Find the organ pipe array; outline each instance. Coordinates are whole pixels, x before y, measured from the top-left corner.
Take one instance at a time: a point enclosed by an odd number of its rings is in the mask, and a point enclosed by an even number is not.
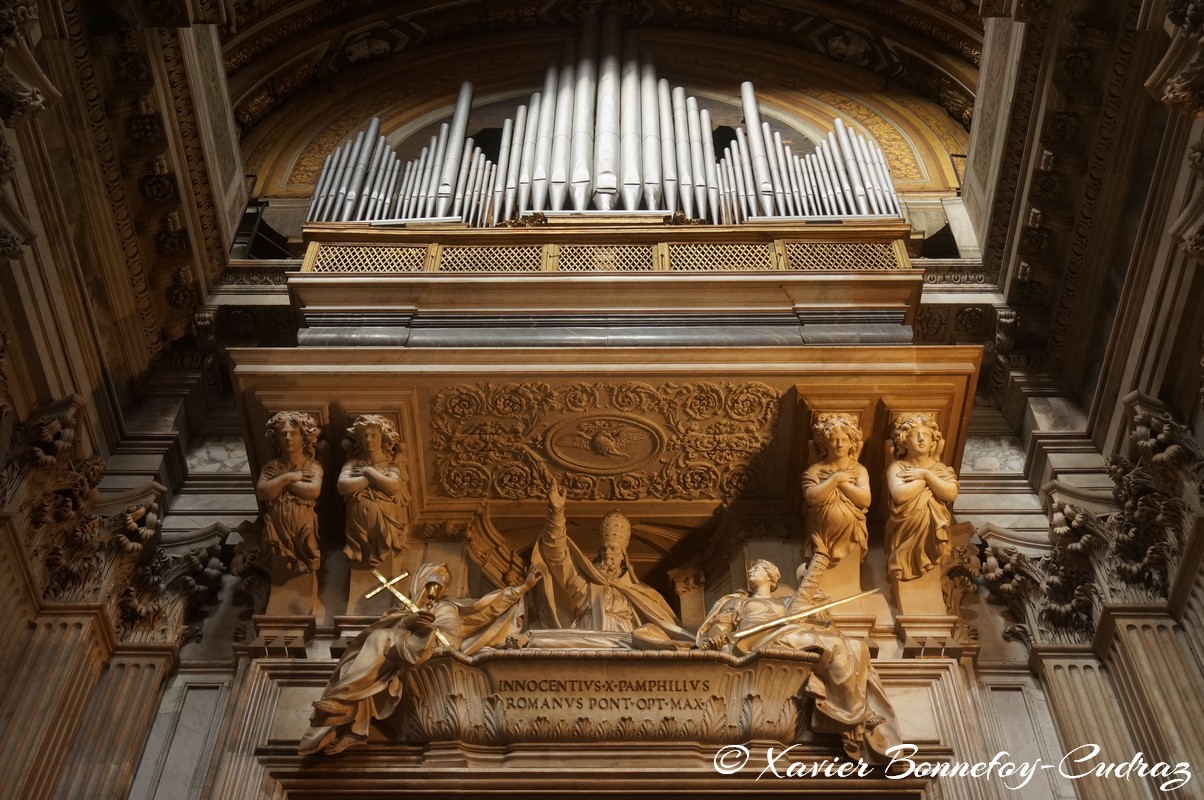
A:
[[[577,41],[567,43],[561,64],[548,66],[542,87],[503,124],[497,163],[490,160],[466,133],[473,92],[471,82],[461,85],[451,122],[443,124],[415,159],[403,163],[381,134],[378,118],[326,157],[307,216],[310,222],[357,222],[458,221],[473,226],[495,225],[534,212],[679,212],[717,224],[736,224],[757,218],[799,218],[900,215],[899,201],[881,148],[835,119],[833,128],[811,153],[797,153],[763,120],[752,83],[739,87],[745,125],[720,155],[716,150],[710,113],[682,89],[658,78],[650,60],[641,57],[637,35],[623,35],[620,12],[608,9],[601,18],[587,16]]]

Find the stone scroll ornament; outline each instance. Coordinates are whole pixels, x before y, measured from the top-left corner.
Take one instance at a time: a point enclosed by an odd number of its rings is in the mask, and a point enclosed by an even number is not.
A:
[[[824,555],[832,564],[848,557],[863,561],[868,548],[867,513],[871,499],[868,470],[858,462],[864,439],[856,420],[850,414],[819,414],[812,426],[813,439],[822,457],[807,468],[802,477],[802,486],[806,507],[804,517],[804,531],[811,541],[814,553]]]
[[[522,499],[546,496],[556,475],[570,499],[637,500],[651,497],[671,499],[724,499],[768,493],[774,478],[772,463],[765,453],[775,440],[780,391],[761,383],[701,382],[653,385],[644,382],[547,384],[547,383],[461,384],[443,389],[432,399],[432,444],[435,451],[438,488],[447,497]]]
[[[319,532],[316,505],[322,484],[323,468],[315,458],[319,431],[318,425],[310,414],[292,411],[283,411],[275,414],[266,424],[266,435],[274,457],[262,468],[256,489],[257,498],[264,504],[264,542],[271,558],[292,574],[315,573],[320,564]]]
[[[405,547],[408,531],[401,514],[402,504],[407,500],[405,476],[397,458],[401,438],[392,422],[379,414],[357,415],[351,428],[347,428],[348,439],[343,443],[350,457],[342,469],[338,480],[337,489],[346,502],[346,542],[344,551],[353,566],[366,569],[374,567],[391,554],[401,552]]]
[[[889,517],[886,527],[886,547],[888,555],[888,574],[897,581],[914,580],[940,565],[950,556],[949,527],[952,517],[949,507],[958,495],[959,487],[955,471],[939,460],[944,444],[944,438],[934,419],[928,414],[912,413],[899,416],[892,428],[893,459],[887,467],[885,476],[889,495]]]

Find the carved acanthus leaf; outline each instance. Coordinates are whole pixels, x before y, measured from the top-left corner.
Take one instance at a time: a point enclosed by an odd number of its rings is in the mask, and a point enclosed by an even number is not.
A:
[[[204,548],[196,548],[186,553],[169,555],[159,551],[145,564],[136,570],[128,587],[120,594],[119,605],[122,625],[120,633],[122,641],[178,645],[199,637],[199,627],[186,625],[189,610],[213,599],[220,588],[224,566],[218,557],[219,547],[215,544]]]
[[[654,385],[638,382],[615,385],[523,383],[456,385],[440,391],[432,401],[432,443],[437,455],[436,476],[446,496],[517,500],[544,495],[556,477],[574,499],[636,500],[646,498],[721,499],[765,492],[772,480],[772,468],[764,450],[774,442],[780,392],[764,384],[709,382]]]

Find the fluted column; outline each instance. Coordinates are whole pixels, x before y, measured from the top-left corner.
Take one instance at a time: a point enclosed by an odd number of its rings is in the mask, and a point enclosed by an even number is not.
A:
[[[1096,641],[1096,646],[1109,668],[1139,750],[1151,756],[1151,760],[1173,763],[1204,753],[1204,731],[1198,723],[1204,716],[1204,680],[1181,625],[1165,613],[1150,607],[1134,607],[1126,609],[1107,608]]]
[[[12,643],[18,653],[5,678],[0,696],[0,717],[4,726],[0,733],[0,775],[4,776],[0,796],[34,800],[50,796],[82,719],[99,672],[114,646],[113,634],[106,621],[92,609],[64,609],[60,612],[44,613],[35,619],[23,640]]]
[[[1045,686],[1046,694],[1065,757],[1058,770],[1063,774],[1089,773],[1092,767],[1105,763],[1125,763],[1140,750],[1131,736],[1115,692],[1109,679],[1109,673],[1094,654],[1083,646],[1036,645],[1031,652],[1035,670]],[[1128,779],[1090,776],[1074,780],[1075,791],[1080,800],[1129,800],[1147,795],[1145,780],[1135,776]],[[1079,764],[1071,760],[1089,755],[1084,748],[1092,744],[1100,746],[1099,754]]]
[[[155,716],[165,680],[175,662],[175,648],[164,647],[115,652],[100,675],[89,700],[74,743],[53,795],[61,799],[117,800],[126,797],[132,783],[138,759]]]

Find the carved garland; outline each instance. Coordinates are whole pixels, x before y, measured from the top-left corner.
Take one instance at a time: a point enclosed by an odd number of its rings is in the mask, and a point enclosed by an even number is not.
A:
[[[521,499],[545,495],[557,473],[570,497],[581,499],[636,500],[644,498],[723,499],[764,493],[773,476],[771,462],[762,452],[774,441],[780,392],[762,383],[697,383],[654,386],[639,381],[615,385],[583,383],[555,386],[540,383],[478,384],[447,387],[432,400],[432,445],[436,453],[436,480],[446,497]]]
[[[218,587],[222,570],[216,547],[173,556],[159,551],[160,509],[154,500],[138,502],[105,516],[94,510],[103,499],[97,489],[105,470],[105,462],[96,456],[73,461],[77,405],[66,401],[54,410],[24,425],[4,467],[3,497],[11,496],[17,484],[25,484],[24,500],[15,513],[23,536],[20,543],[45,604],[87,604],[101,607],[122,642],[177,645],[185,631],[183,621],[189,608]],[[155,494],[155,485],[149,483],[144,495]]]
[[[1174,422],[1169,415],[1140,410],[1134,420],[1133,442],[1139,454],[1137,463],[1116,455],[1109,460],[1109,470],[1115,485],[1114,495],[1122,510],[1103,517],[1067,503],[1055,503],[1051,515],[1052,554],[1035,559],[1008,548],[991,547],[985,556],[982,577],[993,593],[1004,601],[1019,623],[1005,633],[1030,645],[1045,643],[1089,643],[1105,604],[1164,604],[1173,584],[1195,515],[1200,513],[1204,491],[1204,454],[1189,429]]]

